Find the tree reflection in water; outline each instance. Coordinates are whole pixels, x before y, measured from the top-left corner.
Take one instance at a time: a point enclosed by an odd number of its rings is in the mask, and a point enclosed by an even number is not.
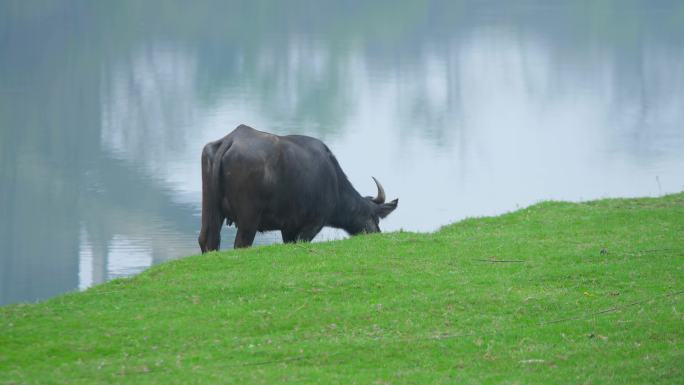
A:
[[[402,207],[384,224],[384,229],[430,230],[466,216],[498,213],[545,198],[570,199],[659,193],[654,179],[657,174],[663,191],[681,190],[683,157],[684,42],[684,6],[679,2],[577,1],[551,5],[541,1],[382,1],[378,2],[296,1],[212,1],[192,2],[159,1],[79,2],[57,0],[49,2],[7,1],[0,3],[0,274],[0,304],[39,299],[144,269],[150,264],[198,252],[195,239],[199,226],[199,154],[203,143],[218,138],[242,122],[277,133],[303,133],[321,138],[332,147],[358,190],[373,192],[371,174],[380,178],[390,194],[401,197]],[[260,242],[273,242],[280,237],[267,233]],[[332,231],[320,235],[325,238],[342,236]]]

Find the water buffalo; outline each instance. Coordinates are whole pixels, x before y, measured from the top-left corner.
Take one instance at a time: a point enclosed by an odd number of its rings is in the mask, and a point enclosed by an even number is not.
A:
[[[227,225],[236,224],[237,232],[234,244],[235,248],[251,246],[257,231],[281,230],[283,242],[311,241],[324,226],[339,228],[351,234],[380,232],[379,219],[386,217],[397,207],[398,199],[385,204],[385,193],[379,182],[374,178],[378,192],[376,197],[362,197],[349,181],[329,148],[319,140],[311,137],[298,135],[279,136],[259,131],[245,125],[241,125],[220,140],[208,143],[202,151],[202,223],[198,241],[202,252],[217,250],[220,245],[220,229],[224,219]]]

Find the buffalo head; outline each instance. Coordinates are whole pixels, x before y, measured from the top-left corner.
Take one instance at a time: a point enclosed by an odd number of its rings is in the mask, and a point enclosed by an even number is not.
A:
[[[363,212],[364,214],[361,219],[362,224],[361,229],[357,232],[373,233],[380,232],[379,224],[379,220],[384,218],[397,208],[398,203],[398,199],[395,199],[388,203],[385,203],[385,192],[379,181],[374,176],[373,179],[377,187],[377,197],[364,197],[368,204],[367,203],[368,210]]]

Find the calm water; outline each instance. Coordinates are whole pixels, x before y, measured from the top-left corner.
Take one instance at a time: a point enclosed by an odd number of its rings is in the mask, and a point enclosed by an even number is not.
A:
[[[362,194],[374,194],[373,175],[383,183],[390,199],[400,197],[399,208],[380,226],[385,230],[429,231],[465,217],[498,214],[545,199],[577,200],[619,196],[652,196],[684,190],[684,4],[680,1],[359,1],[209,1],[201,2],[151,1],[5,1],[0,2],[0,304],[38,300],[144,270],[152,264],[199,252],[196,241],[199,225],[201,183],[199,157],[203,143],[219,138],[241,123],[278,134],[297,133],[320,137],[333,149],[350,179]],[[278,234],[268,233],[257,238],[260,243],[278,242]],[[224,230],[224,248],[232,244],[233,228]],[[344,236],[333,230],[322,232],[319,240]]]

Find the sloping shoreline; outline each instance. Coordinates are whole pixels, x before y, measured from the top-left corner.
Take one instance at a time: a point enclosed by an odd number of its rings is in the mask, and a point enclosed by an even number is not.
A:
[[[0,308],[0,383],[437,383],[452,382],[585,383],[675,383],[684,380],[684,239],[684,192],[658,198],[610,199],[578,203],[546,202],[496,217],[466,219],[429,234],[401,232],[370,235],[323,243],[267,246],[195,256],[157,265],[135,277],[115,280],[79,293],[66,294],[40,303],[12,305]]]

